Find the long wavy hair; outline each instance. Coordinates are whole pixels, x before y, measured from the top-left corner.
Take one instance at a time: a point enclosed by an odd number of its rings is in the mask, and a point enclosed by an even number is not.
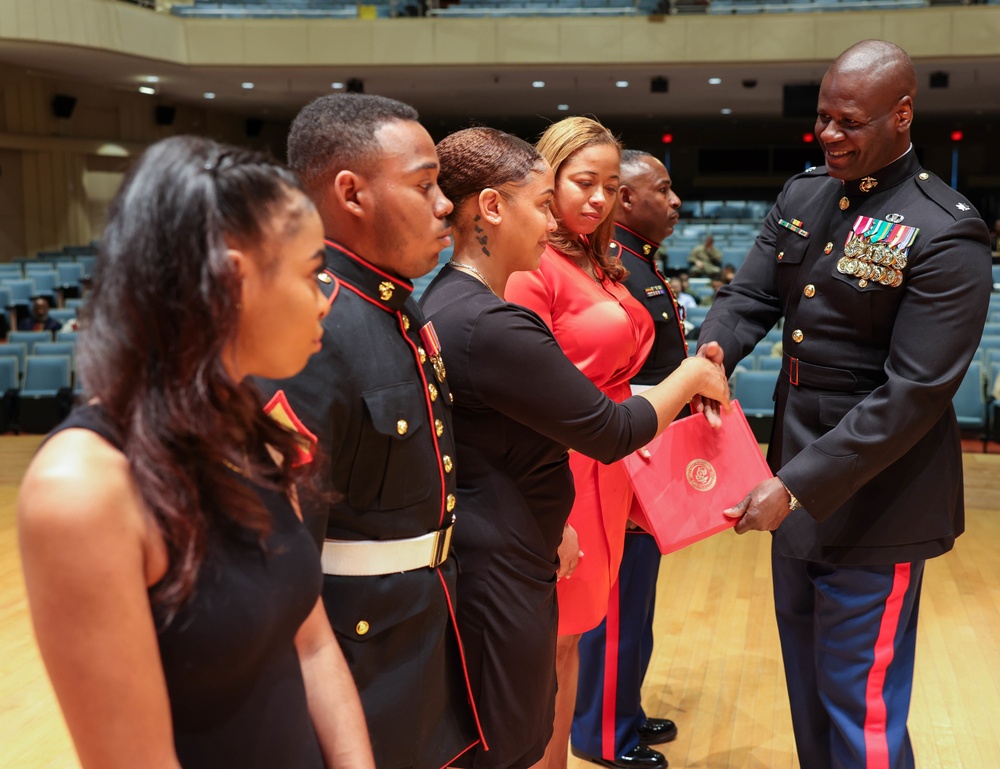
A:
[[[98,399],[103,413],[118,437],[145,505],[155,519],[169,551],[167,575],[150,590],[157,615],[168,625],[193,591],[210,532],[237,524],[255,533],[261,546],[270,529],[270,517],[256,493],[227,467],[244,468],[260,485],[290,490],[296,446],[295,436],[262,412],[259,393],[250,382],[234,381],[223,364],[223,350],[237,333],[240,316],[240,280],[226,249],[240,244],[267,271],[277,263],[260,248],[273,234],[269,224],[301,188],[293,173],[260,154],[193,137],[173,137],[152,145],[129,174],[111,206],[95,269],[79,344],[79,371],[86,393]],[[279,467],[253,449],[266,442],[285,458]]]
[[[597,120],[581,116],[572,116],[550,125],[544,132],[535,146],[551,166],[558,182],[563,164],[577,152],[587,147],[599,145],[612,145],[620,154],[622,147],[617,138]],[[609,256],[609,247],[614,231],[616,201],[606,218],[588,238],[582,238],[565,227],[559,212],[557,195],[553,202],[553,213],[559,226],[549,237],[549,243],[559,251],[572,257],[587,259],[609,278],[618,283],[629,274],[618,258]]]
[[[458,218],[463,204],[487,188],[496,189],[504,198],[511,199],[507,185],[519,186],[526,183],[531,173],[545,173],[545,162],[538,150],[520,138],[496,129],[485,127],[473,127],[452,133],[437,144],[437,149],[440,165],[438,183],[442,191],[453,203]]]

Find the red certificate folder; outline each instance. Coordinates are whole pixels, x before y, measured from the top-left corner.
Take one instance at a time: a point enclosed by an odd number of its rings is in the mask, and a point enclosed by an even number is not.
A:
[[[721,511],[738,503],[758,483],[773,476],[737,401],[732,401],[732,411],[722,414],[722,427],[712,428],[703,414],[697,414],[675,421],[647,446],[652,458],[645,458],[634,452],[623,460],[635,493],[631,517],[654,537],[662,554],[673,552],[735,525],[738,519],[726,517]]]

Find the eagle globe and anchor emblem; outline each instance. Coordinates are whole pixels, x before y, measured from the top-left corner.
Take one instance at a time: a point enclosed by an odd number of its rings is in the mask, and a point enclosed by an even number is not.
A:
[[[685,477],[690,486],[698,491],[705,492],[709,491],[716,485],[717,479],[717,474],[715,469],[710,462],[704,459],[696,458],[689,462],[686,468]]]

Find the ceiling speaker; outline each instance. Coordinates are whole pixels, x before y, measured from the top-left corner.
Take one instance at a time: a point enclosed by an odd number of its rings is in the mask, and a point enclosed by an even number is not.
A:
[[[245,133],[248,138],[253,138],[259,136],[263,127],[263,120],[255,118],[247,118],[245,122]]]
[[[782,116],[786,118],[816,117],[820,86],[816,84],[785,84],[783,89]]]
[[[154,111],[154,117],[157,125],[166,126],[172,125],[174,121],[176,113],[176,108],[172,106],[160,105],[156,105]]]
[[[76,97],[62,94],[53,95],[52,106],[53,115],[58,118],[70,118],[75,108],[77,101]]]

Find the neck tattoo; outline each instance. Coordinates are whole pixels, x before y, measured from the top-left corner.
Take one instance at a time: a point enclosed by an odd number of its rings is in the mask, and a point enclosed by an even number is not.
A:
[[[474,266],[458,262],[453,259],[451,259],[448,264],[453,267],[466,271],[476,276],[492,293],[499,298],[501,298],[493,288],[483,274]]]

